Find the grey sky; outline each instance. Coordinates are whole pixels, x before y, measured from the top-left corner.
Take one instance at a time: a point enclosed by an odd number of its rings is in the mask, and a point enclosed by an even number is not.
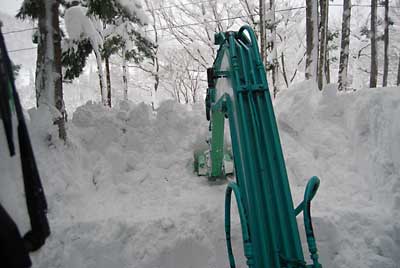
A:
[[[0,11],[11,15],[15,15],[19,9],[23,0],[0,0]]]

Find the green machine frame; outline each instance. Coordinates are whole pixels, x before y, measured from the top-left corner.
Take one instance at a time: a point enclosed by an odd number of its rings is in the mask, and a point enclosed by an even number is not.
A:
[[[259,52],[256,38],[252,29],[248,26],[242,26],[238,32],[231,31],[215,34],[215,43],[219,48],[213,67],[208,70],[208,86],[206,102],[207,117],[210,121],[210,128],[212,135],[210,143],[213,173],[208,172],[208,176],[222,174],[221,163],[224,157],[223,140],[224,118],[228,118],[231,138],[236,182],[230,181],[226,191],[225,208],[225,227],[228,255],[231,268],[236,267],[232,249],[230,221],[231,197],[233,192],[236,198],[241,223],[244,252],[249,268],[317,268],[322,267],[318,260],[317,248],[312,225],[310,211],[310,204],[319,186],[319,181],[318,177],[312,177],[307,184],[303,202],[295,210],[293,203],[275,117],[269,91],[264,67]],[[296,218],[303,211],[306,236],[312,264],[306,264],[303,253]]]

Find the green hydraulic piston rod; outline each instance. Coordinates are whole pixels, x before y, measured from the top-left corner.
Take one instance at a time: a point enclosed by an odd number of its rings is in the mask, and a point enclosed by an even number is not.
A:
[[[242,230],[244,252],[249,268],[318,268],[322,267],[318,260],[318,253],[311,220],[311,201],[319,186],[319,179],[315,177],[311,178],[307,185],[303,202],[295,209],[293,204],[277,126],[264,68],[259,52],[256,38],[252,29],[248,26],[242,26],[238,32],[231,31],[215,34],[215,43],[219,48],[212,69],[208,71],[209,79],[209,86],[207,94],[208,115],[212,122],[211,129],[223,128],[223,120],[228,117],[231,138],[236,182],[230,181],[226,190],[225,209],[225,227],[228,255],[231,268],[236,267],[231,244],[230,219],[231,197],[233,192],[236,198]],[[309,248],[312,264],[306,264],[302,248],[296,217],[303,211],[307,241]],[[218,144],[223,144],[223,135],[222,140],[218,140]]]

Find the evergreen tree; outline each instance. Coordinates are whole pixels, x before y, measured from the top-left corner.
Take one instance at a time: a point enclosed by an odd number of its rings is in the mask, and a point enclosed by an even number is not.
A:
[[[139,2],[135,1],[129,2],[117,0],[87,0],[88,8],[88,13],[97,16],[103,23],[105,29],[103,34],[104,38],[104,44],[102,54],[105,60],[106,65],[107,87],[107,103],[111,107],[111,81],[109,71],[109,57],[117,52],[121,52],[122,62],[124,99],[128,99],[128,79],[127,62],[133,60],[136,64],[140,64],[145,58],[152,58],[155,45],[142,34],[141,28],[148,23],[148,17],[143,13],[143,9]]]
[[[147,58],[152,59],[154,55],[154,49],[155,47],[153,43],[142,35],[135,27],[135,25],[129,21],[122,19],[115,21],[115,24],[110,26],[112,29],[113,34],[110,35],[107,39],[111,45],[109,46],[105,46],[105,52],[109,54],[108,56],[118,51],[121,51],[122,60],[123,82],[124,87],[123,89],[124,95],[124,99],[127,100],[128,98],[128,81],[127,62],[132,60],[135,64],[139,64]]]
[[[98,64],[98,70],[101,94],[104,105],[111,106],[111,83],[109,63],[109,58],[114,54],[120,51],[123,59],[123,67],[124,95],[127,99],[127,61],[132,60],[136,63],[140,63],[146,58],[151,58],[153,54],[151,49],[155,46],[141,34],[141,29],[147,22],[147,18],[143,12],[141,5],[137,1],[104,0],[94,0],[78,1],[74,0],[73,6],[66,11],[66,15],[74,17],[85,14],[86,18],[78,20],[69,18],[66,24],[68,30],[74,31],[78,22],[83,24],[81,33],[71,33],[75,36],[68,43],[68,48],[63,55],[63,63],[68,67],[65,75],[71,78],[79,76],[85,65],[87,56],[93,51],[95,53]],[[105,75],[106,81],[104,81],[102,62],[104,60],[105,64]],[[80,14],[75,10],[71,10],[71,8],[80,10]],[[71,14],[72,11],[77,14]]]
[[[72,66],[67,66],[76,71],[82,71],[86,62],[86,57],[90,54],[89,44],[95,55],[99,80],[100,91],[102,103],[105,105],[107,104],[103,69],[101,52],[103,48],[103,39],[98,29],[96,18],[90,17],[87,16],[88,8],[83,6],[77,1],[73,1],[72,6],[68,6],[64,16],[65,24],[68,35],[68,39],[64,43],[64,62],[68,62],[72,63]],[[82,60],[73,62],[75,58],[81,55],[85,56]],[[80,51],[80,48],[84,48],[84,51]],[[75,76],[80,75],[77,72]],[[71,55],[71,59],[67,58]]]

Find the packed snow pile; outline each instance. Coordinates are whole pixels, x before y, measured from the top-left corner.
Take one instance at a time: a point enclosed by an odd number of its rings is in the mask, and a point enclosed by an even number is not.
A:
[[[315,226],[320,245],[326,242],[330,245],[324,248],[329,259],[321,259],[326,267],[399,267],[400,237],[400,142],[398,138],[400,134],[400,93],[399,88],[366,89],[351,93],[336,95],[336,85],[330,85],[321,93],[311,83],[303,83],[295,86],[280,95],[276,104],[276,109],[283,147],[295,202],[299,202],[303,194],[302,189],[309,177],[317,174],[321,180],[321,185],[313,205]]]
[[[65,146],[56,139],[57,133],[45,110],[29,110],[30,130],[49,205],[49,212],[52,234],[45,246],[33,256],[35,267],[95,268],[126,267],[149,268],[185,268],[228,267],[224,229],[224,195],[227,181],[209,182],[203,177],[193,175],[193,151],[204,141],[208,127],[202,106],[187,106],[168,101],[162,103],[155,113],[149,105],[122,102],[112,110],[99,104],[89,103],[78,108],[68,124],[69,142]],[[338,95],[333,87],[319,93],[311,83],[301,83],[278,95],[275,108],[295,206],[301,201],[307,179],[313,175],[321,177],[321,187],[313,202],[312,213],[322,264],[331,268],[365,267],[398,268],[400,247],[400,121],[400,88],[372,89]],[[0,182],[0,200],[18,222],[22,233],[29,228],[24,209],[22,181],[17,157],[11,160],[3,149],[0,153],[0,173],[6,176]],[[240,267],[245,267],[241,242],[239,221],[237,215],[233,219],[233,245]],[[299,222],[300,234],[304,234],[301,217]],[[5,139],[0,139],[1,146],[5,149]]]

